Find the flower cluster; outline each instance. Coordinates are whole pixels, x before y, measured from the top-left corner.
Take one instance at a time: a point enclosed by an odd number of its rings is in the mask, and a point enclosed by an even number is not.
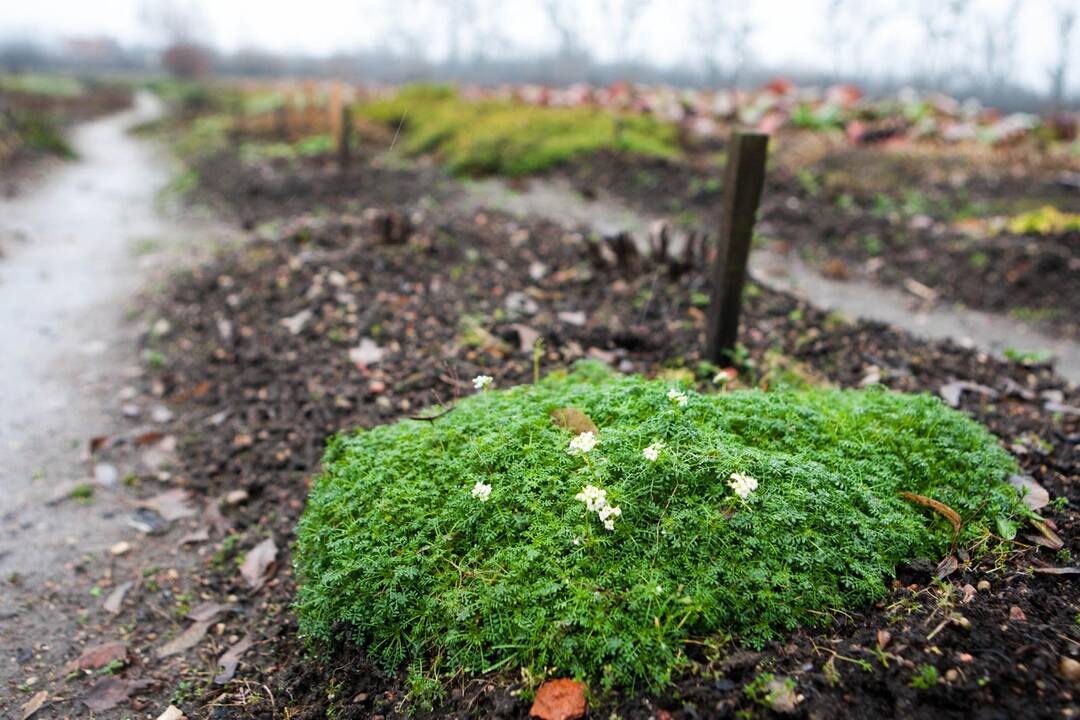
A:
[[[682,407],[687,404],[689,399],[686,393],[671,387],[667,394],[667,398],[677,407]]]
[[[491,484],[486,484],[481,481],[477,481],[474,485],[471,491],[471,495],[482,502],[486,502],[489,498],[492,488]]]
[[[656,441],[642,450],[642,453],[645,458],[651,462],[656,462],[659,456],[660,451],[664,448],[664,443],[660,441]]]
[[[493,377],[486,375],[478,375],[472,381],[475,389],[480,390],[486,390],[493,382]]]
[[[755,491],[758,486],[758,481],[754,477],[735,472],[731,474],[729,481],[729,485],[732,489],[741,499],[745,500],[749,495]]]
[[[610,531],[614,531],[614,519],[621,516],[621,509],[616,506],[609,505],[606,496],[606,491],[591,484],[586,486],[574,498],[584,503],[588,512],[596,512],[605,528]]]
[[[569,455],[576,455],[580,454],[585,455],[591,451],[599,441],[593,432],[589,431],[585,431],[571,439],[568,450]]]

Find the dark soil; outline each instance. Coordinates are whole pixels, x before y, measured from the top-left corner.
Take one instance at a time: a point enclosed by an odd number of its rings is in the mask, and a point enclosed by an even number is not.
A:
[[[532,381],[531,332],[545,339],[543,373],[564,368],[580,357],[598,357],[629,373],[696,372],[703,339],[702,293],[709,289],[703,272],[679,273],[634,256],[612,264],[579,236],[549,223],[520,223],[490,212],[462,217],[426,199],[439,194],[429,170],[388,170],[364,165],[344,179],[331,171],[306,170],[303,182],[285,175],[264,192],[265,174],[252,179],[222,165],[206,185],[248,222],[266,222],[278,208],[340,207],[342,211],[282,219],[277,240],[261,239],[181,278],[155,305],[172,326],[166,336],[146,341],[160,368],[144,391],[165,399],[175,415],[165,431],[178,439],[176,465],[168,475],[147,474],[137,479],[139,494],[151,495],[176,484],[190,489],[207,512],[188,523],[208,530],[208,538],[177,550],[196,559],[195,573],[178,575],[153,569],[103,634],[122,629],[135,658],[120,678],[156,678],[149,697],[175,700],[191,717],[390,718],[413,712],[423,716],[526,717],[530,689],[518,675],[456,679],[442,704],[429,712],[410,703],[408,682],[373,669],[349,643],[320,656],[309,655],[296,635],[289,545],[327,437],[340,430],[386,423],[471,391],[468,380],[483,371],[503,386]],[[938,557],[900,568],[887,600],[853,613],[836,613],[827,630],[801,631],[763,648],[744,647],[736,639],[688,648],[696,663],[667,693],[654,698],[629,689],[595,699],[592,717],[720,717],[771,712],[747,696],[743,687],[764,672],[793,679],[800,700],[793,714],[808,717],[1051,717],[1078,712],[1077,687],[1059,673],[1061,659],[1080,657],[1078,576],[1041,574],[1038,569],[1075,565],[1080,485],[1080,394],[1046,368],[1009,364],[948,343],[928,343],[878,324],[845,324],[789,296],[754,287],[748,293],[739,384],[766,384],[791,375],[852,388],[875,378],[894,390],[935,393],[956,379],[978,384],[961,395],[961,406],[1000,437],[1037,482],[1070,504],[1042,510],[1065,544],[1057,553],[1032,541],[1029,527],[1009,546],[992,539],[959,553],[959,568],[940,582],[932,577]],[[235,610],[191,650],[160,661],[151,652],[188,625],[175,611],[179,599],[229,602]],[[279,549],[267,584],[252,590],[236,569],[244,553],[269,536]],[[256,644],[243,655],[234,681],[215,685],[218,659],[228,646],[249,633]],[[365,337],[385,351],[380,361],[358,367],[348,355]],[[91,681],[77,680],[67,686],[71,712]],[[280,321],[306,311],[311,315],[295,334]],[[928,665],[936,669],[937,682],[912,685]],[[708,387],[711,370],[697,376]]]
[[[942,300],[996,313],[1013,313],[1017,318],[1072,336],[1080,335],[1080,233],[1016,235],[983,227],[977,219],[1028,211],[1048,204],[1063,212],[1080,213],[1080,191],[1060,183],[1061,169],[1036,167],[1002,158],[988,165],[951,158],[945,153],[927,158],[875,148],[859,148],[835,153],[805,167],[792,168],[779,161],[769,177],[762,202],[758,232],[781,250],[797,252],[828,275],[842,279],[858,275],[899,287],[911,278],[930,288]],[[723,167],[704,160],[680,161],[601,154],[557,171],[588,197],[599,188],[648,213],[672,217],[676,222],[697,227],[715,227],[722,191]],[[967,218],[976,218],[966,233],[963,226]]]

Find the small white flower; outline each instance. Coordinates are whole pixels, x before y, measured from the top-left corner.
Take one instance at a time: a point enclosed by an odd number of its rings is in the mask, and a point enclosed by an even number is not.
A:
[[[648,460],[652,462],[656,462],[660,452],[664,447],[664,443],[660,441],[657,441],[642,450],[642,455]]]
[[[486,502],[489,498],[492,488],[491,484],[486,484],[478,480],[474,485],[471,491],[471,495],[482,502]]]
[[[603,508],[607,507],[606,495],[606,491],[591,484],[586,486],[575,497],[578,501],[585,502],[588,512],[599,512]]]
[[[609,519],[621,516],[621,509],[616,506],[605,505],[598,510],[599,518],[606,523]]]
[[[758,485],[758,481],[751,476],[738,473],[732,473],[729,481],[729,485],[736,494],[741,498],[745,500],[749,495],[757,489]]]
[[[581,542],[580,538],[575,537],[573,540],[573,545],[578,546],[580,546]]]
[[[598,440],[592,431],[586,431],[571,439],[568,451],[570,455],[586,454],[594,448]]]
[[[688,402],[688,397],[686,393],[673,388],[668,391],[667,396],[676,406],[680,407],[685,406]]]
[[[483,390],[493,384],[493,377],[486,375],[478,375],[472,381],[475,389],[479,390]]]
[[[718,371],[713,378],[713,383],[720,385],[725,385],[736,378],[736,374],[734,370],[730,368],[725,368]]]

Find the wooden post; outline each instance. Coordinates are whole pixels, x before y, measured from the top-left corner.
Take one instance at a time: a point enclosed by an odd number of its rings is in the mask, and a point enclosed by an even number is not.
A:
[[[352,107],[348,103],[341,108],[340,117],[340,132],[338,139],[339,170],[343,172],[347,170],[351,160],[351,139],[353,128]]]
[[[343,119],[342,104],[342,96],[341,81],[335,80],[331,85],[330,89],[329,104],[329,112],[328,116],[330,128],[330,133],[332,137],[338,137],[341,132],[341,124]]]
[[[725,178],[723,211],[717,244],[717,253],[713,270],[711,300],[707,321],[706,359],[718,364],[730,361],[729,352],[734,349],[737,341],[742,292],[745,283],[748,258],[752,241],[755,218],[764,182],[767,154],[768,134],[734,132],[730,140]]]
[[[288,119],[287,98],[283,98],[282,103],[275,108],[276,128],[276,133],[279,139],[283,142],[288,141]]]

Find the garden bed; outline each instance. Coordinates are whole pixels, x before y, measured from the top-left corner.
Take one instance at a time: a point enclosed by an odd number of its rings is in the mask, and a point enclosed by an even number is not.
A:
[[[145,667],[185,708],[214,716],[292,713],[290,717],[394,717],[422,710],[423,676],[386,675],[348,642],[323,660],[313,660],[297,636],[290,546],[327,438],[343,428],[372,427],[471,392],[470,377],[490,373],[504,386],[532,381],[532,332],[545,340],[542,372],[560,370],[581,357],[598,358],[619,368],[708,387],[716,369],[700,365],[703,277],[694,273],[672,279],[662,267],[631,274],[598,262],[581,242],[549,223],[523,225],[494,214],[459,216],[443,211],[416,218],[407,242],[389,245],[380,220],[330,214],[285,223],[279,239],[257,242],[179,281],[157,307],[172,329],[149,346],[156,372],[146,390],[163,396],[177,415],[166,430],[180,440],[175,478],[217,508],[233,541],[212,531],[195,574],[171,578],[159,571],[151,576],[157,585],[118,618],[121,623],[138,619],[127,638],[141,658],[129,673]],[[602,696],[600,712],[632,717],[723,715],[758,707],[753,688],[768,674],[791,678],[800,697],[796,712],[816,715],[966,717],[979,708],[1025,718],[1055,714],[1071,706],[1073,689],[1057,668],[1076,648],[1076,578],[1030,571],[1069,564],[1069,558],[1024,539],[965,562],[942,582],[932,579],[939,556],[904,566],[882,602],[840,614],[824,630],[797,630],[759,648],[732,641],[692,656],[697,665],[662,693],[622,692]],[[1010,446],[1019,464],[1054,495],[1080,501],[1075,485],[1080,467],[1078,416],[1052,408],[1080,404],[1080,397],[1045,368],[1002,363],[953,345],[925,343],[878,325],[846,323],[786,296],[754,288],[749,292],[741,384],[790,382],[855,387],[874,379],[895,390],[951,393],[957,379],[975,384],[959,392],[958,404]],[[149,660],[152,649],[185,626],[139,610],[147,603],[167,608],[191,595],[217,601],[239,598],[221,636],[169,661]],[[457,678],[432,712],[522,718],[534,679],[495,670],[481,679]],[[211,681],[218,656],[248,632],[258,643],[244,654],[236,681],[222,688]],[[236,565],[269,537],[276,543],[275,561],[254,591]],[[1058,505],[1044,510],[1066,542],[1065,552],[1077,553],[1075,512]],[[142,493],[157,492],[157,480],[147,477]]]

